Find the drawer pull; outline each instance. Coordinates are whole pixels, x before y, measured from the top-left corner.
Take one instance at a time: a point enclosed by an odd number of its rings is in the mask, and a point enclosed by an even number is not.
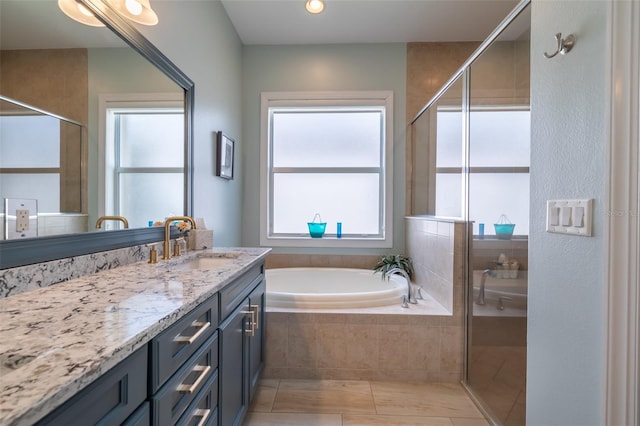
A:
[[[205,424],[211,413],[211,409],[196,409],[194,413],[193,417],[200,417],[202,418],[198,424],[198,426],[202,426]]]
[[[260,313],[260,306],[258,305],[253,305],[253,304],[249,306],[251,310],[255,310],[255,329],[259,329],[260,327],[259,323]]]
[[[189,385],[182,384],[178,385],[176,390],[180,392],[187,393],[192,393],[195,391],[211,370],[211,366],[205,366],[197,365],[193,368],[192,372],[200,371],[202,373],[198,377],[193,384]]]
[[[196,333],[191,336],[183,336],[179,335],[174,338],[174,342],[190,344],[194,342],[204,333],[206,329],[210,327],[211,323],[209,322],[204,322],[194,321],[191,326],[200,327]]]
[[[253,337],[255,334],[255,324],[256,326],[255,317],[255,310],[251,309],[247,311],[241,311],[241,313],[250,315],[250,327],[249,329],[245,329],[244,332],[246,332],[249,337]]]

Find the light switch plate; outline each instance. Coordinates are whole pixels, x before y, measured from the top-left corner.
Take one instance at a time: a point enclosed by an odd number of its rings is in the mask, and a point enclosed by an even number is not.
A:
[[[573,235],[592,236],[593,199],[575,199],[573,200],[547,200],[547,212],[546,231],[552,233],[569,234]]]
[[[5,218],[4,229],[5,238],[9,239],[28,238],[37,237],[38,218],[37,205],[37,200],[33,199],[26,199],[4,198],[4,205]]]

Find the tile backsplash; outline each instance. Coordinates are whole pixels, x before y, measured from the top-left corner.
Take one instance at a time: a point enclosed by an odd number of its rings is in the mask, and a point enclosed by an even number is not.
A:
[[[11,296],[88,275],[98,272],[141,261],[148,258],[148,248],[142,245],[68,258],[0,270],[0,298]]]

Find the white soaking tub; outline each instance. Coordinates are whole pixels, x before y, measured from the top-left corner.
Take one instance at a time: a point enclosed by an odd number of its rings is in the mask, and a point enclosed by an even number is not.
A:
[[[407,281],[399,275],[392,275],[389,280],[383,280],[379,273],[374,274],[372,270],[339,268],[316,268],[306,267],[297,268],[266,269],[267,296],[267,307],[282,308],[323,309],[341,309],[400,305],[402,296],[407,293]]]

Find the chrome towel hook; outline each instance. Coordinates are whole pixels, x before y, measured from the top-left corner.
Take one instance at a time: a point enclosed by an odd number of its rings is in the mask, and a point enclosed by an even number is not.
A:
[[[557,49],[554,53],[550,54],[544,51],[544,56],[547,58],[553,58],[559,53],[563,55],[569,52],[572,48],[575,42],[575,38],[573,34],[568,35],[564,40],[561,33],[556,33],[555,37],[557,44]]]

